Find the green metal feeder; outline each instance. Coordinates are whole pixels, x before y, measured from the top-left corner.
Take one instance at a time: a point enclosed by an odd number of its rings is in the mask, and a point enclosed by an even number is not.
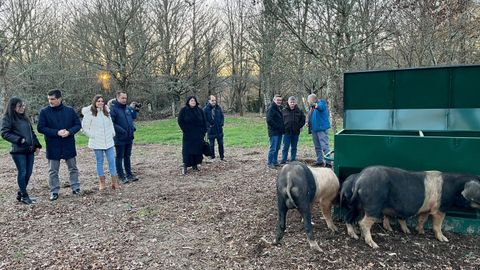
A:
[[[445,172],[456,172],[480,175],[480,65],[470,65],[466,66],[449,66],[357,72],[348,72],[344,74],[344,119],[343,130],[335,134],[335,156],[334,169],[341,182],[351,174],[360,172],[364,168],[371,165],[386,165],[415,171],[426,170],[437,170]],[[462,209],[450,209],[444,224],[444,230],[463,233],[480,234],[480,210]]]

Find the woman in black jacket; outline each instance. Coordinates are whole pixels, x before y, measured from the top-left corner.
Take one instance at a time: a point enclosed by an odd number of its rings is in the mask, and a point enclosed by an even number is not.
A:
[[[197,164],[202,163],[203,157],[203,150],[202,152],[204,138],[207,130],[207,125],[203,110],[199,108],[199,104],[195,96],[191,96],[187,98],[185,106],[181,110],[178,117],[178,123],[183,133],[182,148],[183,161],[182,174],[187,174],[187,168],[191,166],[194,170],[198,170]]]
[[[34,132],[28,116],[25,111],[26,107],[25,103],[18,97],[12,97],[8,102],[8,106],[2,120],[2,125],[0,133],[3,138],[11,143],[11,149],[10,153],[18,171],[17,182],[19,189],[17,196],[17,200],[27,204],[33,203],[27,192],[27,187],[33,169],[34,155],[39,153],[41,146]]]

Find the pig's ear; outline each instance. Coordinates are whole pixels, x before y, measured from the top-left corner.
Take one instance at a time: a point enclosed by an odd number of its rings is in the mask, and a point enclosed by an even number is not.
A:
[[[465,184],[464,189],[461,194],[462,194],[462,196],[469,200],[478,201],[480,201],[480,181],[479,181],[475,179],[470,181]]]

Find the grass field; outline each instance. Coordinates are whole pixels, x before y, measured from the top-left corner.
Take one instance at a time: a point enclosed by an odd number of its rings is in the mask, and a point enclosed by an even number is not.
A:
[[[226,116],[224,130],[224,142],[226,147],[232,146],[246,148],[252,148],[262,146],[268,146],[268,139],[267,128],[265,118],[248,116],[250,117]],[[136,122],[137,130],[135,134],[135,144],[151,144],[174,145],[181,145],[182,137],[182,133],[178,126],[176,119],[163,119],[165,120],[146,121]],[[305,128],[301,134],[299,145],[312,145],[311,138],[307,133]],[[77,147],[83,147],[87,145],[88,140],[86,136],[79,132],[76,136]],[[0,140],[0,153],[6,153],[10,148],[10,143],[4,140]],[[37,132],[40,142],[44,144],[43,136]],[[330,145],[333,145],[333,135],[331,132],[330,137]]]

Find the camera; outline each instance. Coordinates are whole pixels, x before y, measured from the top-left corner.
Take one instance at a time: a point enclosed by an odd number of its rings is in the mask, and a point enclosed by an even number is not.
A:
[[[142,106],[142,103],[139,103],[134,101],[134,103],[133,101],[130,105],[134,110],[138,112]]]

